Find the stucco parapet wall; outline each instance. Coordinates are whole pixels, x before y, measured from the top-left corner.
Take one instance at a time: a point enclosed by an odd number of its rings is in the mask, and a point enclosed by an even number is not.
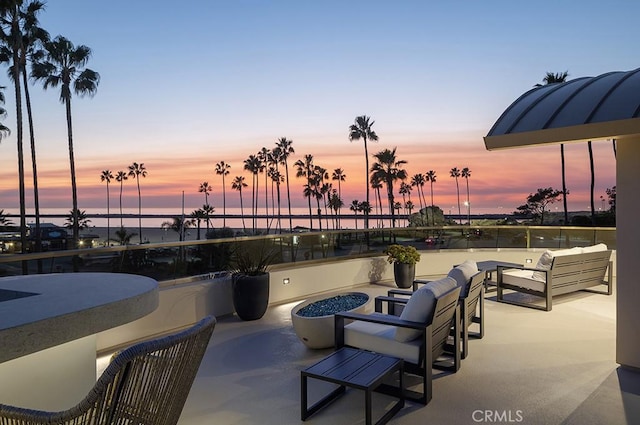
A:
[[[114,273],[58,273],[0,278],[0,290],[29,292],[37,295],[0,302],[0,363],[90,335],[136,320],[154,311],[158,305],[158,283],[153,279],[142,276]]]

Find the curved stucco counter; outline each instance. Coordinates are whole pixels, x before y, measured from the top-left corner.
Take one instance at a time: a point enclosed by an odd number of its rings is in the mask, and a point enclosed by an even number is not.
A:
[[[49,370],[41,371],[55,373],[57,368],[76,369],[77,363],[58,365],[54,363],[71,361],[69,357],[82,350],[82,359],[75,362],[84,362],[86,371],[84,381],[77,393],[68,398],[76,399],[95,379],[95,339],[98,332],[113,328],[146,316],[157,308],[159,298],[157,281],[144,276],[116,273],[56,273],[0,278],[0,376],[0,403],[10,401],[5,399],[8,393],[15,403],[23,400],[13,399],[22,378],[15,375],[17,370],[32,374],[34,366],[48,363]],[[92,382],[87,379],[90,375],[90,366],[93,371]],[[31,390],[25,388],[27,394],[34,390],[32,385]],[[37,380],[42,382],[43,376],[38,375]],[[11,388],[3,388],[11,381]],[[47,409],[47,404],[38,407]],[[51,405],[63,403],[57,401]]]

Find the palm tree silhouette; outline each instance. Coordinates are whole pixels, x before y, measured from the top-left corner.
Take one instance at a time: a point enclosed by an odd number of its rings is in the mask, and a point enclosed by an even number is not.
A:
[[[435,226],[435,213],[433,195],[433,183],[435,183],[437,178],[436,173],[434,170],[430,170],[426,173],[425,177],[426,181],[430,182],[431,204],[432,222],[432,226]]]
[[[380,190],[383,186],[383,183],[378,176],[372,174],[370,177],[370,187],[376,190],[376,211],[379,216],[382,217],[382,206]],[[378,227],[383,227],[383,222],[382,218],[379,218],[377,224]]]
[[[565,165],[564,144],[560,143],[561,159],[561,165],[562,185],[563,199],[564,217],[564,221],[565,225],[568,225],[567,195],[569,193],[566,187],[565,169]],[[547,72],[543,80],[544,85],[552,84],[557,83],[564,83],[569,75],[567,71],[559,73],[555,73]],[[536,84],[535,87],[541,87],[543,84]]]
[[[27,55],[31,53],[36,42],[48,40],[48,33],[37,27],[36,13],[43,9],[44,5],[38,2],[33,2],[24,7],[23,2],[12,1],[5,4],[0,11],[0,61],[8,64],[10,77],[14,85],[15,93],[17,140],[20,216],[20,229],[21,249],[22,253],[27,253],[25,182],[24,166],[22,112],[22,98],[20,84],[20,76],[22,75],[25,86],[28,86],[26,74]],[[32,165],[34,172],[34,198],[36,210],[36,249],[40,251],[39,208],[39,198],[37,188],[37,170],[35,158],[35,145],[32,125],[31,130]],[[27,106],[29,123],[32,124],[31,104],[28,101]],[[22,266],[23,274],[28,274],[27,263],[23,261]],[[8,133],[8,129],[2,125],[2,136]],[[43,38],[39,40],[37,38],[39,30]]]
[[[127,173],[126,172],[121,170],[117,172],[115,179],[120,183],[119,203],[120,211],[120,227],[123,228],[122,206],[122,198],[123,186],[123,182],[128,179]]]
[[[139,230],[139,241],[142,245],[142,237],[141,214],[141,199],[140,180],[141,176],[143,178],[147,176],[147,172],[145,167],[143,163],[134,162],[133,164],[128,167],[129,169],[128,175],[133,177],[136,179],[138,194],[138,208]]]
[[[215,211],[215,208],[208,204],[204,204],[206,205],[203,205],[202,210],[205,215],[206,224],[207,228],[207,233],[209,232],[211,221],[211,217]]]
[[[265,214],[267,233],[269,229],[268,194],[268,175],[267,171],[270,152],[270,150],[263,146],[260,151],[256,154],[259,161],[259,165],[258,169],[259,173],[264,173],[265,201]],[[256,206],[256,213],[257,211],[257,204]]]
[[[469,194],[469,178],[471,175],[471,171],[468,167],[464,167],[461,172],[461,176],[465,178],[466,182],[467,196],[467,208],[468,222],[469,226],[471,224],[470,219],[470,210],[471,206]]]
[[[232,182],[232,189],[237,190],[239,193],[240,198],[241,214],[243,229],[246,233],[246,227],[244,218],[243,205],[242,188],[249,186],[245,183],[245,179],[244,176],[236,176]]]
[[[256,155],[250,155],[244,162],[244,169],[252,173],[252,225],[253,233],[255,234],[257,226],[257,222],[258,194],[258,175],[260,168],[260,161]]]
[[[229,174],[229,170],[231,166],[223,161],[219,161],[216,165],[215,171],[217,175],[222,175],[223,204],[223,227],[226,227],[226,193],[225,176]]]
[[[394,182],[398,180],[405,180],[407,177],[407,172],[401,168],[408,161],[396,159],[396,149],[394,146],[393,150],[385,149],[373,155],[377,161],[371,168],[372,175],[380,180],[386,182],[388,201],[392,219],[392,227],[395,227],[395,206],[393,188]]]
[[[349,137],[350,141],[363,139],[365,154],[365,173],[366,199],[367,205],[370,205],[369,176],[369,162],[367,142],[369,140],[374,141],[378,141],[378,135],[371,129],[375,121],[370,121],[370,117],[364,116],[355,117],[355,123],[349,127]],[[365,210],[365,228],[369,229],[369,219],[368,221],[369,212]]]
[[[73,209],[74,214],[78,212],[78,205],[73,140],[71,105],[72,91],[81,97],[92,96],[96,93],[100,78],[98,73],[88,68],[84,68],[92,54],[89,47],[82,45],[76,47],[68,40],[62,36],[58,36],[52,41],[44,43],[45,50],[36,55],[40,60],[33,63],[31,75],[34,79],[43,81],[43,86],[45,90],[50,87],[56,88],[60,84],[60,101],[65,105],[68,137]],[[74,220],[73,235],[74,247],[78,246],[79,229],[78,227],[79,219]]]
[[[357,214],[359,210],[360,212],[360,202],[357,200],[352,200],[351,205],[350,203],[349,209],[354,212],[355,218],[354,220],[355,224],[355,230],[357,230],[358,229],[357,224]]]
[[[109,188],[109,184],[114,177],[111,171],[107,169],[108,170],[103,170],[100,176],[102,182],[106,182],[107,194],[107,239],[106,243],[109,244],[110,236],[110,203]]]
[[[420,173],[413,175],[411,179],[411,186],[416,187],[418,191],[419,202],[421,211],[424,208],[423,203],[424,196],[423,189],[426,179],[425,175],[421,173]],[[426,204],[426,199],[424,203]]]
[[[25,103],[29,128],[33,183],[35,226],[35,252],[41,252],[40,214],[37,163],[33,114],[29,91],[27,67],[27,62],[32,59],[36,49],[43,43],[49,41],[49,33],[38,26],[37,14],[44,9],[44,3],[37,1],[33,1],[27,4],[20,2],[14,2],[2,12],[2,22],[0,26],[4,28],[10,24],[9,32],[2,31],[3,36],[0,42],[0,61],[10,65],[10,75],[15,85],[19,86],[20,82],[14,78],[18,75],[22,76],[22,82],[25,95]],[[22,148],[22,122],[21,99],[17,91],[15,98],[21,102],[16,102],[17,112],[20,122],[18,136],[19,157],[23,155]],[[19,166],[22,172],[19,176],[24,194],[24,168]],[[42,262],[38,260],[38,272],[42,272]],[[26,238],[26,227],[21,225],[21,238],[23,230]],[[19,66],[17,68],[13,66],[16,62]],[[0,132],[7,131],[0,128]],[[24,203],[24,196],[20,200]],[[13,56],[15,51],[18,56]],[[25,243],[22,250],[26,248]]]
[[[306,179],[306,183],[303,188],[303,196],[307,198],[308,202],[309,215],[310,223],[310,230],[313,230],[313,224],[311,206],[312,186],[311,181],[313,177],[313,155],[308,154],[304,156],[304,160],[299,160],[294,163],[294,165],[296,168],[296,177],[303,177]]]
[[[279,162],[285,166],[285,172],[287,188],[288,209],[290,226],[290,231],[294,230],[293,229],[292,222],[291,203],[290,188],[290,183],[288,167],[288,159],[291,154],[296,153],[292,145],[292,140],[289,140],[285,137],[281,137],[277,143],[277,147],[279,150]]]
[[[458,179],[460,176],[460,170],[455,167],[450,170],[450,177],[455,178],[457,193],[457,202],[459,214],[457,215],[461,216],[461,207],[460,203],[459,184]]]
[[[212,190],[212,186],[206,181],[202,183],[201,183],[198,190],[199,193],[204,193],[205,197],[205,205],[209,205],[208,198],[209,194]]]
[[[343,169],[341,168],[335,168],[332,174],[332,180],[337,181],[338,183],[338,190],[337,194],[340,199],[342,199],[341,188],[341,182],[346,181],[346,174],[345,174]],[[340,219],[339,221],[340,210],[341,206],[336,212],[337,220],[337,228],[340,228]]]

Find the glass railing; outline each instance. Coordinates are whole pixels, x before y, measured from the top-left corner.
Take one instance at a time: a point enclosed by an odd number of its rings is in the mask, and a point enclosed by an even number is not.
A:
[[[220,273],[230,269],[234,251],[245,252],[258,249],[272,254],[272,264],[301,263],[380,255],[390,243],[414,245],[418,250],[516,249],[541,248],[555,249],[604,243],[611,249],[616,249],[616,228],[582,227],[503,226],[445,226],[441,227],[429,227],[332,231],[237,237],[180,242],[169,242],[42,252],[22,254],[8,253],[0,254],[0,276],[27,274],[81,271],[86,272],[118,272],[145,275],[161,281],[177,279],[192,276]]]

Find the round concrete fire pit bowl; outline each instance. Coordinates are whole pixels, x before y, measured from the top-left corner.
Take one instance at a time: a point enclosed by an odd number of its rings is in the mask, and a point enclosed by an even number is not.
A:
[[[312,349],[318,349],[334,347],[334,313],[343,311],[363,313],[365,312],[369,298],[367,294],[359,292],[349,292],[330,296],[324,295],[310,298],[294,307],[291,312],[292,321],[294,329],[299,339],[308,347]]]

